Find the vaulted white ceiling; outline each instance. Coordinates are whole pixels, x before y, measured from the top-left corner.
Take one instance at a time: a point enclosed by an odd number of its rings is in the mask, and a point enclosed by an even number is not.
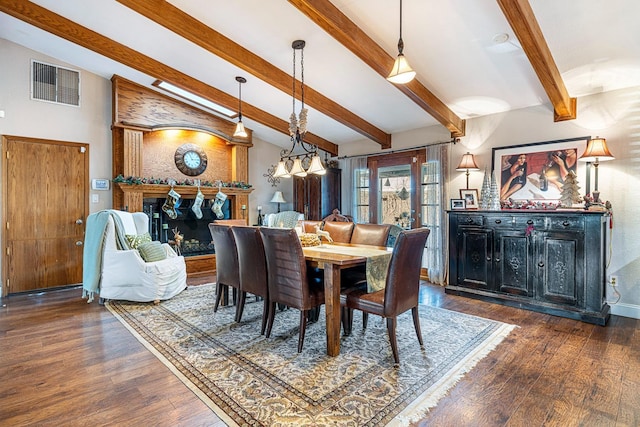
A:
[[[181,30],[197,34],[195,21],[170,19],[181,28],[170,30],[162,23],[167,2],[156,0],[37,0],[32,3],[173,69],[185,76],[228,95],[222,103],[235,110],[237,106],[238,85],[234,76],[244,76],[247,80],[242,89],[244,124],[254,131],[254,137],[281,146],[289,146],[288,136],[262,123],[250,114],[253,109],[270,114],[286,122],[292,110],[291,79],[293,64],[292,40],[306,40],[304,52],[304,79],[309,92],[315,91],[336,104],[309,105],[309,132],[339,146],[371,137],[366,130],[374,129],[378,135],[389,135],[442,123],[357,55],[359,48],[367,55],[371,46],[365,43],[356,45],[355,53],[310,18],[299,5],[316,2],[292,0],[170,0],[168,4],[233,42],[232,50],[246,49],[233,60],[219,56],[179,34]],[[403,25],[404,53],[417,74],[417,81],[460,120],[478,116],[552,102],[497,0],[403,0]],[[640,85],[640,2],[633,0],[530,0],[530,5],[568,93],[571,98],[599,92]],[[165,77],[159,67],[142,71],[131,65],[131,53],[113,53],[111,58],[41,29],[41,14],[23,6],[29,2],[0,0],[0,37],[107,78],[115,74],[149,87],[153,81]],[[332,5],[391,58],[396,56],[399,31],[399,0],[326,0],[317,2]],[[261,73],[249,53],[276,68],[264,68],[261,72],[280,81],[282,88],[277,88]],[[135,11],[135,7],[159,12],[160,18],[154,21]],[[350,114],[363,122],[355,125],[344,124]],[[69,25],[60,25],[61,33],[76,31]],[[199,32],[205,42],[212,37],[206,32]],[[300,80],[299,61],[295,70]]]

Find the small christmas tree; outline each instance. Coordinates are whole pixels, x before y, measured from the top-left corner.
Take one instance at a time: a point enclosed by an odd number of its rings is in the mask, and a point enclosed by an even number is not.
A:
[[[483,210],[488,210],[490,206],[491,190],[491,180],[488,172],[485,167],[484,179],[482,188],[481,193],[481,199],[480,208]]]
[[[492,173],[491,177],[490,192],[490,199],[489,210],[501,210],[500,195],[497,182],[493,173]]]
[[[560,202],[561,206],[566,207],[572,207],[574,204],[581,203],[582,199],[580,195],[578,190],[580,189],[575,172],[570,170],[565,177],[561,192]]]

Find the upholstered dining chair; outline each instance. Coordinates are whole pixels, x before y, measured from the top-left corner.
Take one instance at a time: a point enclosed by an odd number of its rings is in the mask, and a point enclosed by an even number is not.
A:
[[[232,227],[232,231],[236,242],[238,254],[239,272],[240,292],[238,298],[237,307],[238,315],[237,320],[241,321],[247,294],[248,293],[262,297],[264,302],[263,307],[261,330],[261,334],[265,333],[266,324],[268,316],[269,305],[267,271],[265,253],[261,235],[258,227]]]
[[[260,229],[265,251],[268,276],[268,285],[270,305],[267,327],[265,337],[270,338],[276,310],[276,303],[280,303],[289,307],[300,309],[299,339],[298,344],[298,353],[302,351],[309,311],[324,303],[324,285],[320,280],[310,279],[307,273],[306,262],[300,241],[294,229],[283,229],[262,227]]]
[[[386,246],[391,226],[390,224],[361,224],[359,223],[354,225],[353,231],[351,237],[350,243],[377,246]]]
[[[216,263],[216,299],[214,307],[214,312],[216,312],[224,294],[228,294],[228,290],[230,287],[234,289],[234,300],[237,299],[237,292],[240,287],[239,267],[237,247],[232,230],[232,226],[214,223],[210,223],[209,227],[215,249]],[[236,307],[235,321],[239,322],[239,317],[238,307]]]
[[[341,243],[349,243],[350,241],[354,226],[354,223],[350,222],[340,222],[328,221],[324,223],[323,230],[329,233],[334,242]]]
[[[354,309],[361,310],[364,314],[368,313],[381,316],[386,319],[388,334],[395,363],[399,364],[399,356],[396,336],[397,316],[410,309],[412,310],[414,327],[421,347],[424,345],[420,329],[418,303],[421,263],[423,252],[430,230],[425,228],[403,231],[399,234],[392,254],[387,273],[385,289],[369,293],[358,283],[341,291],[342,321],[343,319],[346,335],[351,329]]]

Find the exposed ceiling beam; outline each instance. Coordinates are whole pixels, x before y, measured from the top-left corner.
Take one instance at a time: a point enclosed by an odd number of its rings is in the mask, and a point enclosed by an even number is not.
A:
[[[568,93],[553,57],[544,37],[528,0],[497,0],[499,5],[525,52],[552,104],[554,109],[554,121],[562,121],[575,119],[577,114],[576,98],[571,98]]]
[[[328,0],[288,0],[292,4],[373,69],[382,76],[386,78],[393,65],[395,58],[390,55]],[[416,79],[415,79],[407,85],[395,85],[398,89],[410,98],[429,114],[449,130],[454,137],[465,136],[465,121],[459,117],[452,111],[438,98]]]
[[[233,110],[238,107],[238,99],[218,89],[208,85],[164,64],[82,26],[33,3],[20,0],[0,0],[0,11],[62,38],[158,79],[167,81],[204,97]],[[283,134],[289,135],[289,123],[258,108],[243,102],[243,115]],[[339,154],[337,145],[318,136],[308,132],[305,137],[306,141],[333,155]]]
[[[271,85],[286,93],[291,93],[291,76],[243,47],[164,0],[116,0],[124,5],[230,63],[250,73]],[[379,144],[384,148],[391,148],[391,135],[374,126],[344,107],[305,85],[305,103],[322,113]],[[296,97],[300,97],[301,89],[301,83],[296,80]]]

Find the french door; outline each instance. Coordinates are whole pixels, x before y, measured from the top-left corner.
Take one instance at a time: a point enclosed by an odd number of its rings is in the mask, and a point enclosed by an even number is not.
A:
[[[380,223],[395,224],[404,229],[418,228],[423,226],[423,202],[424,196],[423,175],[425,159],[425,150],[413,150],[399,153],[395,153],[369,157],[368,161],[369,177],[369,223]]]

